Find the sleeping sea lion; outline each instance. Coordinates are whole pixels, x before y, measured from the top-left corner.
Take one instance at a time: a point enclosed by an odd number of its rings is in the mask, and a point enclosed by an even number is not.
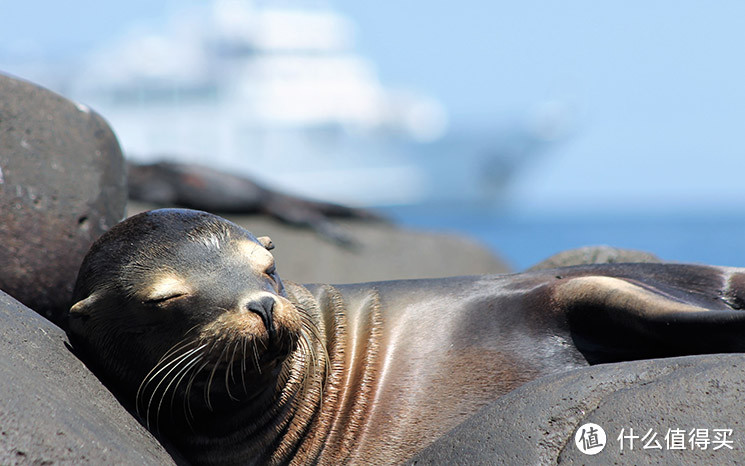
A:
[[[127,167],[127,182],[130,199],[145,202],[159,206],[177,206],[225,214],[266,214],[288,224],[312,229],[322,237],[343,245],[352,246],[356,242],[343,229],[333,222],[331,218],[355,219],[369,221],[384,221],[382,217],[368,210],[302,198],[268,188],[246,177],[227,173],[196,164],[163,161],[150,164],[139,164],[128,162]]]
[[[280,280],[267,237],[259,238],[220,217],[197,211],[167,209],[142,213],[117,225],[93,244],[80,269],[68,329],[70,341],[81,356],[151,430],[172,444],[190,461],[199,464],[392,464],[406,460],[490,401],[537,377],[594,363],[708,352],[744,351],[745,269],[675,264],[612,264],[559,268],[519,274],[396,281],[346,285],[300,285]]]

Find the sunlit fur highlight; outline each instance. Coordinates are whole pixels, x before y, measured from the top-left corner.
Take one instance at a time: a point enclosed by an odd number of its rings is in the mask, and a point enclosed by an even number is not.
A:
[[[237,242],[236,247],[245,258],[247,262],[254,270],[263,271],[274,263],[274,259],[271,253],[270,253],[262,246],[252,241],[244,240]]]
[[[188,293],[190,289],[188,282],[181,277],[174,273],[165,273],[154,278],[153,282],[145,291],[143,298],[147,300],[156,300],[175,295]]]

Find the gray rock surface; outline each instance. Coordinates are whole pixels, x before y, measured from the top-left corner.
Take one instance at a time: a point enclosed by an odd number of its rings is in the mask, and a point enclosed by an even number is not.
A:
[[[601,245],[602,246],[587,246],[560,252],[527,269],[529,271],[588,264],[621,263],[659,263],[664,262],[653,254],[643,251],[624,249]]]
[[[502,397],[432,444],[409,463],[418,465],[441,464],[665,464],[735,464],[745,459],[745,354],[695,356],[600,365],[546,377],[533,381]],[[574,437],[578,428],[588,422],[600,425],[607,434],[606,448],[594,456],[585,455],[575,446]],[[706,450],[690,447],[689,436],[690,429],[708,429],[710,441],[714,439],[714,429],[732,429],[733,450],[723,446],[715,451],[711,443]],[[665,438],[669,429],[685,429],[685,450],[668,450]],[[643,449],[642,438],[651,428],[662,449]],[[626,435],[632,428],[638,436],[631,451],[627,439],[622,452],[618,438],[623,428]]]
[[[173,460],[163,448],[118,402],[73,354],[67,348],[64,332],[6,294],[0,293],[0,370],[0,464],[173,464]]]
[[[275,248],[272,252],[276,258],[279,273],[282,278],[300,283],[348,283],[413,278],[428,278],[509,272],[509,267],[484,246],[460,235],[456,235],[414,231],[381,222],[349,221],[338,221],[339,225],[358,243],[357,247],[347,248],[325,240],[311,230],[289,226],[266,216],[256,215],[231,216],[226,214],[228,219],[242,226],[258,236],[268,235],[272,238]],[[132,215],[151,208],[145,204],[129,203],[127,214]]]
[[[89,246],[103,232],[123,218],[126,199],[124,164],[117,140],[107,123],[98,115],[81,105],[77,105],[52,92],[27,82],[0,75],[0,245],[0,288],[28,306],[59,324],[69,306],[77,270]]]

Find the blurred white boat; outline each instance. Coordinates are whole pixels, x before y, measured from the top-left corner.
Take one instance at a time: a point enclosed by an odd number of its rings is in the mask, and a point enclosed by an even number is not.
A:
[[[246,0],[216,0],[205,10],[193,10],[174,17],[167,28],[156,33],[137,30],[92,55],[72,81],[71,96],[103,113],[115,129],[127,154],[140,161],[170,156],[249,174],[273,185],[316,198],[366,205],[418,202],[425,192],[426,174],[404,152],[400,142],[429,142],[442,137],[448,124],[444,109],[435,99],[409,91],[386,89],[381,83],[371,62],[354,52],[353,27],[349,20],[323,5],[274,2],[259,3]]]
[[[236,0],[215,0],[174,14],[158,29],[138,27],[76,61],[54,63],[44,60],[15,68],[16,74],[47,86],[96,110],[110,121],[127,156],[142,163],[165,158],[196,163],[249,176],[276,188],[321,200],[361,206],[466,203],[502,207],[510,203],[510,183],[529,162],[570,131],[571,108],[561,101],[542,102],[526,119],[483,122],[480,129],[462,128],[457,132],[449,130],[447,114],[438,100],[414,91],[388,88],[381,83],[373,63],[354,50],[354,25],[324,2]],[[0,69],[14,72],[14,67],[7,68],[0,54]]]

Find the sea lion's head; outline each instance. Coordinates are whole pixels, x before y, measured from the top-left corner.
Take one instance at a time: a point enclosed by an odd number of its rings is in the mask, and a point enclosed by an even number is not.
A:
[[[195,409],[188,398],[203,399],[210,410],[222,400],[254,399],[271,390],[286,360],[302,340],[308,318],[287,299],[284,287],[276,271],[271,242],[267,237],[258,238],[242,228],[222,218],[203,212],[180,209],[161,209],[134,216],[117,225],[95,242],[83,261],[74,291],[74,305],[70,308],[68,334],[73,345],[109,382],[126,394],[136,393],[138,409],[147,411],[146,418],[178,396],[187,398],[190,410]]]

